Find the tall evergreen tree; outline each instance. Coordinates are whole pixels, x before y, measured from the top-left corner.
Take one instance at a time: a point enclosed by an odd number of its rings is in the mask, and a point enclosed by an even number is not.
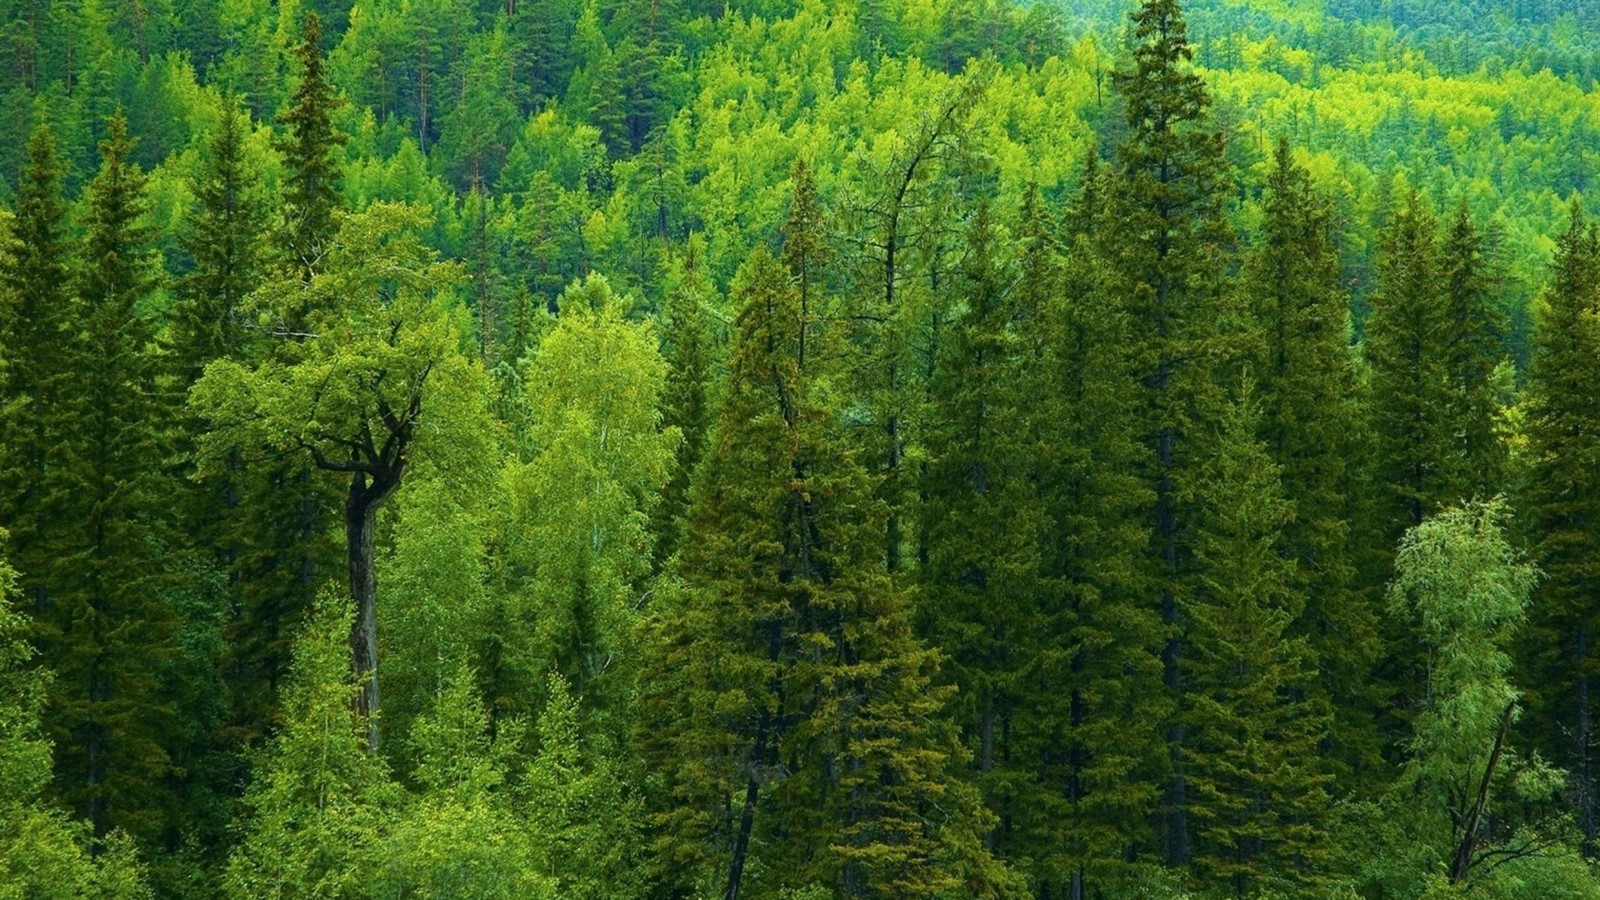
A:
[[[1233,897],[1251,896],[1261,889],[1306,890],[1325,877],[1328,776],[1318,750],[1330,723],[1328,701],[1311,688],[1314,682],[1307,639],[1292,632],[1302,606],[1296,560],[1282,555],[1285,528],[1294,518],[1294,505],[1283,497],[1279,470],[1258,437],[1260,415],[1248,380],[1226,414],[1200,483],[1203,496],[1194,547],[1199,577],[1194,595],[1186,603],[1186,658],[1184,710],[1191,737],[1186,745],[1196,839],[1194,867],[1202,885],[1228,886]]]
[[[1551,759],[1572,772],[1572,798],[1587,854],[1595,851],[1600,799],[1596,797],[1595,719],[1598,712],[1594,694],[1600,660],[1595,644],[1600,635],[1600,605],[1595,602],[1600,573],[1600,466],[1600,394],[1593,389],[1600,376],[1600,232],[1575,203],[1568,228],[1559,241],[1536,330],[1525,408],[1530,471],[1525,506],[1536,527],[1536,561],[1545,575],[1535,602],[1527,645],[1537,678],[1531,680],[1530,703],[1536,714],[1536,728]]]
[[[168,423],[156,392],[157,364],[146,304],[158,283],[158,264],[149,246],[152,235],[144,220],[146,178],[128,158],[132,147],[123,117],[115,115],[109,120],[99,172],[90,184],[84,266],[78,274],[70,361],[80,390],[71,403],[57,407],[63,451],[60,464],[46,475],[52,509],[51,560],[44,576],[52,588],[42,615],[44,656],[58,675],[53,696],[52,728],[63,795],[91,821],[98,839],[117,826],[149,839],[163,823],[163,778],[170,764],[166,744],[175,711],[162,695],[161,670],[175,652],[167,556],[172,538],[164,463]]]
[[[1375,539],[1380,546],[1394,547],[1403,533],[1450,499],[1446,475],[1456,459],[1456,441],[1449,431],[1452,397],[1445,330],[1450,319],[1441,276],[1437,221],[1419,194],[1412,192],[1386,228],[1378,255],[1379,285],[1372,299],[1372,316],[1366,327],[1365,353],[1372,371],[1372,420],[1377,439],[1373,492],[1379,505],[1372,526],[1380,530]]]
[[[1507,324],[1495,293],[1498,281],[1485,232],[1474,224],[1464,198],[1459,205],[1441,246],[1441,270],[1446,318],[1443,326],[1451,391],[1449,427],[1456,454],[1447,474],[1452,500],[1492,497],[1501,490],[1506,465],[1505,450],[1495,432],[1495,420],[1498,409],[1493,374],[1503,358]]]
[[[241,320],[244,299],[256,287],[266,261],[262,240],[267,228],[268,208],[245,153],[244,143],[250,122],[234,103],[225,103],[216,133],[211,142],[205,169],[192,187],[197,202],[188,219],[183,244],[194,266],[178,286],[180,299],[173,316],[174,352],[184,387],[194,383],[211,360],[239,356],[246,342]]]
[[[0,519],[11,532],[12,560],[30,574],[22,578],[22,592],[35,606],[46,602],[52,552],[46,541],[50,514],[45,473],[59,467],[62,438],[55,409],[74,393],[71,383],[75,316],[72,308],[66,207],[60,193],[63,170],[50,129],[41,123],[29,137],[27,163],[16,191],[13,215],[0,245]]]
[[[661,569],[681,544],[684,518],[688,506],[691,481],[703,455],[712,416],[713,360],[714,348],[707,305],[710,292],[703,266],[704,241],[696,235],[691,237],[663,310],[665,355],[668,369],[662,399],[662,426],[677,429],[683,438],[677,446],[670,476],[653,516],[656,568]]]
[[[998,817],[997,830],[987,837],[990,848],[1003,849],[1016,823],[1017,808],[1045,788],[1033,781],[1035,761],[1019,755],[1011,739],[1039,709],[1024,694],[1028,668],[1037,651],[1034,612],[1041,599],[1040,546],[1045,529],[1042,504],[1034,483],[1032,426],[1023,352],[1009,262],[997,239],[987,206],[981,205],[970,223],[962,263],[953,280],[948,318],[930,388],[927,461],[921,486],[925,563],[920,569],[919,626],[928,642],[949,654],[942,673],[958,688],[953,712],[973,755],[978,785]]]
[[[976,834],[988,825],[974,795],[950,770],[960,751],[953,734],[936,722],[946,693],[932,688],[936,658],[911,635],[905,598],[885,570],[877,541],[883,513],[866,472],[839,441],[814,348],[817,335],[802,315],[790,274],[759,246],[739,274],[737,335],[723,406],[691,508],[689,534],[678,558],[679,595],[663,603],[651,625],[657,655],[642,684],[654,764],[666,779],[670,799],[657,817],[659,858],[683,888],[730,898],[814,885],[848,897],[922,897],[958,889],[985,897],[1006,889],[1012,879],[981,849]]]
[[[300,76],[288,110],[279,119],[290,131],[278,145],[286,170],[282,240],[290,264],[308,281],[320,268],[336,229],[332,213],[341,206],[339,187],[341,168],[337,153],[347,139],[335,130],[331,116],[341,102],[324,73],[321,21],[315,12],[307,12],[301,42],[294,52],[300,63]]]
[[[1181,600],[1191,568],[1192,500],[1197,461],[1205,457],[1202,433],[1219,400],[1211,375],[1226,358],[1222,340],[1229,322],[1222,300],[1223,258],[1230,239],[1222,213],[1225,169],[1222,135],[1207,122],[1210,98],[1201,77],[1191,69],[1193,52],[1178,0],[1147,0],[1133,14],[1132,66],[1115,74],[1125,104],[1128,132],[1118,151],[1114,265],[1134,323],[1134,364],[1142,385],[1142,428],[1151,455],[1143,474],[1155,497],[1151,514],[1154,585],[1168,640],[1163,656],[1164,680],[1170,694],[1181,695]],[[1172,766],[1163,802],[1165,856],[1169,865],[1184,866],[1188,857],[1187,795],[1182,765],[1183,725],[1174,718],[1166,730]]]
[[[1292,631],[1308,640],[1312,658],[1322,674],[1319,694],[1332,701],[1338,717],[1330,739],[1333,756],[1355,771],[1369,770],[1376,759],[1378,735],[1373,727],[1372,709],[1383,699],[1373,694],[1372,668],[1381,652],[1376,611],[1369,593],[1357,590],[1347,503],[1360,470],[1349,462],[1359,448],[1353,441],[1355,374],[1349,343],[1349,304],[1340,284],[1340,262],[1334,240],[1330,203],[1313,188],[1308,172],[1296,163],[1286,140],[1279,143],[1264,195],[1261,234],[1245,266],[1242,288],[1254,312],[1261,337],[1256,372],[1261,396],[1261,438],[1281,474],[1284,497],[1294,505],[1295,515],[1283,524],[1283,552],[1299,564],[1293,568],[1294,590],[1306,599]]]
[[[1148,515],[1155,491],[1143,478],[1150,452],[1143,440],[1142,421],[1135,413],[1142,393],[1132,352],[1134,319],[1122,302],[1114,268],[1111,200],[1117,180],[1090,151],[1078,197],[1065,216],[1066,256],[1058,274],[1053,274],[1044,222],[1026,228],[1019,298],[1024,308],[1042,307],[1045,385],[1037,394],[1050,405],[1040,435],[1040,454],[1047,462],[1041,482],[1052,528],[1047,571],[1055,591],[1046,593],[1041,642],[1059,648],[1038,658],[1037,700],[1052,707],[1054,728],[1037,739],[1046,782],[1061,785],[1061,807],[1029,804],[1034,820],[1029,832],[1060,835],[1038,852],[1037,890],[1073,898],[1135,892],[1153,855],[1152,813],[1158,806],[1164,769],[1161,725],[1172,708],[1161,681],[1162,626],[1158,609],[1149,600],[1150,581],[1145,558],[1150,539]]]
[[[150,896],[131,848],[124,840],[112,840],[112,852],[92,861],[83,844],[84,832],[57,808],[47,805],[42,796],[51,778],[51,745],[44,735],[42,720],[52,675],[33,663],[34,651],[28,640],[29,619],[16,609],[18,576],[0,553],[0,897],[64,899],[91,896],[115,900],[133,900]],[[0,551],[4,550],[6,531],[0,529]]]

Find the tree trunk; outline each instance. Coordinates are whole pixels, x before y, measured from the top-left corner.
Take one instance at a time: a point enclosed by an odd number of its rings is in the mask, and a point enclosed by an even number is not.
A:
[[[356,702],[356,712],[366,720],[369,750],[377,751],[379,737],[375,713],[379,708],[376,631],[376,581],[372,541],[376,509],[381,498],[374,499],[365,484],[365,476],[358,473],[353,478],[346,511],[346,532],[350,589],[356,612],[350,635],[352,671],[362,686]]]

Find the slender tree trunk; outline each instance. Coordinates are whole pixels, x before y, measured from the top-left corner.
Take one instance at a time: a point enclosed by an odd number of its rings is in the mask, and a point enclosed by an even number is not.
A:
[[[356,706],[357,713],[365,718],[367,725],[369,750],[377,751],[379,737],[375,713],[379,708],[376,630],[376,581],[372,541],[377,503],[372,501],[363,474],[357,473],[353,478],[346,510],[346,531],[350,588],[356,611],[349,639],[352,658],[352,671],[362,683]]]

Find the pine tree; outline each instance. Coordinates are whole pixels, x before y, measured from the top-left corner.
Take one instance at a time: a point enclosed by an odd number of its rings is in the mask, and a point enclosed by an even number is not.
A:
[[[1593,645],[1600,633],[1600,607],[1593,601],[1600,579],[1600,473],[1593,461],[1600,459],[1600,396],[1594,389],[1600,374],[1600,232],[1575,203],[1568,229],[1559,240],[1536,329],[1527,392],[1525,429],[1531,470],[1525,508],[1536,526],[1536,561],[1546,577],[1539,588],[1527,644],[1537,677],[1528,679],[1539,734],[1551,759],[1571,772],[1573,801],[1586,852],[1594,853],[1597,832],[1596,761],[1594,755],[1596,705],[1591,692],[1600,658]]]
[[[1185,715],[1189,736],[1185,749],[1195,830],[1194,869],[1202,885],[1228,885],[1234,897],[1248,897],[1263,888],[1303,891],[1317,884],[1326,864],[1327,777],[1318,750],[1330,723],[1328,702],[1310,689],[1314,681],[1307,638],[1293,635],[1292,625],[1302,612],[1296,561],[1281,554],[1285,529],[1294,517],[1294,504],[1283,497],[1279,469],[1257,436],[1261,417],[1248,380],[1227,413],[1200,482],[1203,495],[1194,546],[1199,576],[1196,592],[1186,603]]]
[[[1035,761],[1022,756],[1010,742],[1014,733],[1034,728],[1025,721],[1039,710],[1027,691],[1028,671],[1039,648],[1034,612],[1041,599],[1041,544],[1045,526],[1035,482],[1033,425],[1029,412],[1037,397],[1027,395],[1027,361],[1009,262],[998,242],[987,206],[981,204],[970,222],[962,264],[954,276],[949,311],[930,388],[927,461],[921,486],[925,564],[920,568],[919,629],[928,642],[949,654],[941,672],[958,690],[952,712],[973,755],[977,783],[998,818],[997,831],[988,836],[989,847],[1006,852],[1019,808],[1046,788],[1035,782]]]
[[[1132,67],[1114,76],[1125,103],[1128,132],[1119,149],[1113,265],[1123,286],[1134,327],[1134,364],[1142,386],[1142,424],[1150,455],[1143,476],[1153,492],[1151,559],[1159,608],[1168,632],[1163,658],[1164,682],[1175,699],[1181,692],[1181,597],[1187,589],[1193,513],[1190,500],[1197,461],[1204,458],[1203,431],[1219,400],[1211,374],[1230,359],[1222,340],[1231,321],[1222,299],[1223,261],[1229,237],[1222,214],[1224,163],[1222,135],[1207,122],[1210,99],[1202,80],[1190,67],[1193,54],[1178,0],[1146,0],[1133,15]],[[1183,724],[1171,721],[1166,736],[1173,764],[1163,802],[1165,855],[1168,865],[1183,866],[1188,858],[1187,798],[1182,765]]]
[[[658,856],[670,879],[689,889],[731,897],[816,885],[846,896],[935,896],[958,887],[984,897],[1008,888],[1012,879],[989,859],[975,837],[988,824],[971,792],[949,770],[960,751],[951,733],[936,722],[946,693],[931,687],[937,659],[910,634],[908,610],[877,552],[883,512],[865,471],[842,446],[824,400],[813,331],[786,268],[758,246],[735,283],[740,311],[726,394],[691,507],[688,536],[673,572],[681,587],[659,607],[649,627],[656,656],[642,683],[652,765],[664,776],[669,797],[655,818]]]
[[[1355,565],[1350,557],[1349,497],[1359,470],[1348,462],[1358,449],[1352,437],[1356,412],[1352,399],[1357,379],[1349,346],[1349,306],[1339,283],[1340,267],[1329,202],[1314,189],[1307,171],[1295,163],[1287,141],[1280,142],[1263,198],[1263,218],[1259,240],[1246,263],[1242,287],[1254,311],[1262,345],[1256,371],[1262,408],[1260,437],[1281,472],[1284,498],[1294,504],[1296,515],[1283,524],[1283,552],[1299,564],[1293,569],[1294,590],[1306,599],[1292,632],[1308,641],[1312,659],[1322,674],[1319,694],[1332,701],[1338,717],[1331,741],[1332,755],[1355,771],[1370,771],[1378,749],[1372,711],[1383,700],[1372,693],[1372,671],[1381,650],[1376,612],[1368,594],[1357,590]]]
[[[279,119],[291,132],[278,144],[287,174],[283,201],[284,219],[281,238],[290,264],[307,280],[319,270],[335,232],[334,211],[342,205],[339,189],[341,173],[336,150],[347,140],[333,128],[332,113],[341,103],[324,73],[321,24],[316,12],[307,12],[301,42],[295,51],[301,68],[299,81],[291,98],[291,107]]]
[[[164,464],[169,424],[156,392],[157,363],[145,306],[158,283],[158,265],[148,248],[152,234],[143,222],[146,178],[128,158],[132,147],[123,117],[113,115],[101,146],[101,169],[90,185],[84,265],[76,280],[75,340],[69,359],[80,391],[71,404],[57,407],[63,459],[48,475],[52,559],[42,575],[51,587],[47,606],[41,610],[45,658],[57,673],[51,720],[64,796],[91,821],[98,839],[119,826],[142,838],[152,837],[162,821],[162,780],[170,763],[165,745],[175,711],[162,697],[161,670],[174,653],[174,616],[165,593],[171,582],[166,558],[172,538]]]

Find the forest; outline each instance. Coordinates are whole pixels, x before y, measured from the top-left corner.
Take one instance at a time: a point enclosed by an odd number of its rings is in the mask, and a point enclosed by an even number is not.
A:
[[[1600,175],[1600,4],[1592,0],[679,0],[0,0],[0,544],[0,898],[575,898],[581,900],[1295,898],[1600,898],[1600,507],[1600,225],[1584,207]]]

